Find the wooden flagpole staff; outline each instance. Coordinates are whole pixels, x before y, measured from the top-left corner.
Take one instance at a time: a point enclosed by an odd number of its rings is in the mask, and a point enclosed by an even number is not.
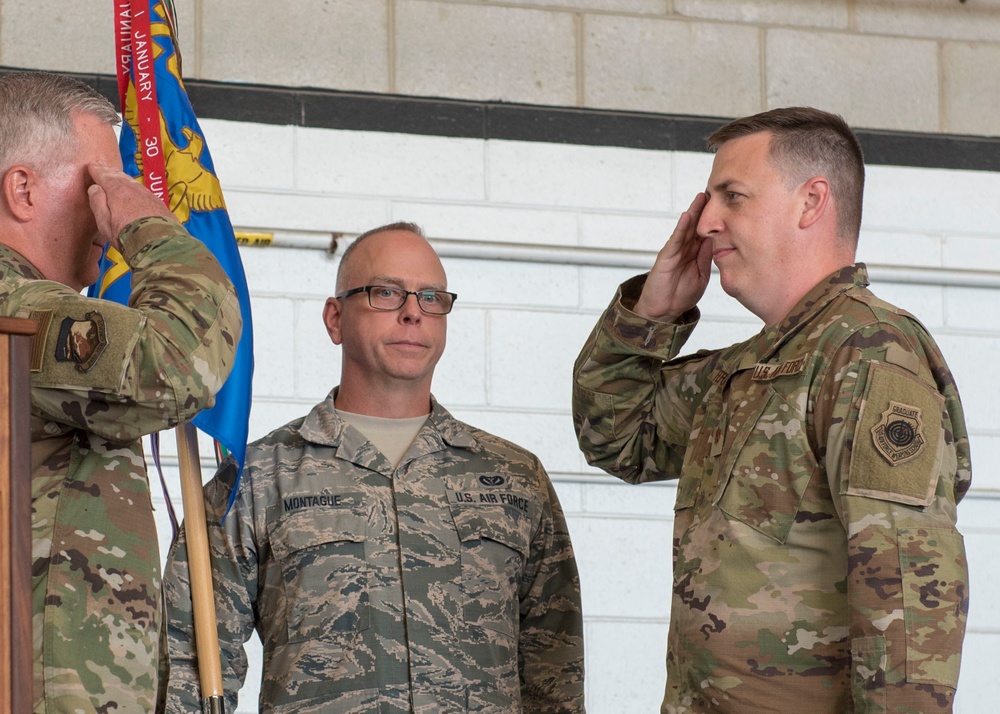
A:
[[[244,331],[231,376],[239,375],[237,388],[224,397],[221,392],[208,420],[196,417],[202,429],[209,422],[214,427],[205,429],[231,450],[238,443],[241,462],[247,435],[245,421],[242,428],[231,429],[233,421],[245,420],[250,404],[249,380],[252,373],[252,332],[245,278],[218,181],[181,79],[181,58],[177,43],[172,0],[116,0],[116,43],[119,95],[125,124],[122,129],[122,160],[127,172],[141,176],[144,184],[176,211],[185,207],[183,223],[213,251],[239,292]],[[202,707],[205,714],[225,714],[221,660],[204,501],[196,428],[190,423],[176,428],[191,592]],[[200,200],[195,203],[173,200],[171,157],[180,157],[181,174],[193,156],[202,165],[201,181],[180,193]],[[183,146],[173,143],[182,135],[191,141]],[[193,221],[196,212],[201,220]]]
[[[207,516],[204,503],[197,430],[190,422],[176,427],[176,434],[183,505],[184,509],[190,583],[194,621],[195,640],[202,698],[203,714],[225,714],[223,682],[221,670],[220,653],[207,532]]]
[[[203,496],[200,462],[196,429],[190,422],[176,427],[180,477],[182,487],[195,635],[203,709],[204,714],[225,714],[220,656],[207,533],[207,519]],[[122,0],[116,3],[116,48],[118,56],[118,84],[123,116],[128,117],[128,88],[131,80],[130,69],[144,77],[146,91],[132,93],[136,144],[141,153],[140,167],[144,184],[170,206],[165,158],[166,151],[161,130],[161,113],[156,85],[156,56],[151,47],[153,0]],[[173,42],[172,2],[167,0],[162,7],[167,11],[171,37]]]

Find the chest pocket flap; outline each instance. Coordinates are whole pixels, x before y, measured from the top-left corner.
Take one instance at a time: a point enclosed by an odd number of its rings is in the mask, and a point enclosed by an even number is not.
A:
[[[294,511],[283,516],[270,533],[271,550],[281,569],[285,611],[289,643],[310,639],[327,639],[366,629],[369,625],[368,567],[365,555],[367,522],[352,510],[345,508],[319,507]]]
[[[463,592],[463,615],[467,624],[488,629],[514,637],[518,620],[520,582],[529,553],[532,525],[530,500],[511,491],[490,491],[482,492],[450,493],[450,507],[460,542]]]
[[[767,397],[760,400],[760,407],[750,414],[722,455],[727,480],[718,504],[722,511],[770,538],[783,543],[799,511],[801,501],[810,480],[818,467],[807,435],[806,412],[807,389],[797,380],[777,380],[770,384]],[[794,388],[783,390],[783,381]]]

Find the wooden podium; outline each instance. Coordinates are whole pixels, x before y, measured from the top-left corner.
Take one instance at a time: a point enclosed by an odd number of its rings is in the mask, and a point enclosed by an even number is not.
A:
[[[32,711],[31,527],[30,404],[30,339],[35,331],[35,323],[29,320],[0,317],[0,714],[19,714]]]

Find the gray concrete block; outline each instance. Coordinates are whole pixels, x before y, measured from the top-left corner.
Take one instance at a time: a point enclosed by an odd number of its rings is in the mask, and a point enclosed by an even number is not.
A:
[[[944,43],[941,54],[943,85],[942,130],[951,133],[1000,136],[1000,77],[997,72],[1000,67],[1000,44],[975,43]]]
[[[396,4],[395,26],[395,91],[406,94],[455,97],[469,99],[493,99],[544,104],[573,105],[577,104],[575,28],[573,14],[530,9],[438,2],[415,2],[411,0]]]
[[[544,9],[563,8],[573,11],[590,10],[605,11],[615,13],[631,13],[664,15],[669,13],[669,0],[504,0],[504,4],[530,6]]]
[[[868,0],[854,3],[855,28],[858,32],[885,35],[975,41],[989,40],[993,41],[1000,40],[1000,0],[923,0],[916,2],[909,0]]]
[[[798,26],[830,28],[847,28],[850,19],[847,0],[757,0],[737,2],[730,0],[674,0],[674,12],[685,17],[722,20],[759,25]]]
[[[735,116],[759,111],[761,104],[760,32],[754,27],[731,24],[690,22],[605,15],[587,15],[584,20],[584,101],[587,106],[630,109],[659,112],[716,116]]]
[[[113,73],[115,69],[115,41],[112,3],[68,3],[57,0],[39,0],[35,2],[13,2],[9,0],[3,2],[0,14],[0,64],[11,67],[77,72]]]
[[[203,77],[215,80],[384,92],[389,90],[388,53],[388,0],[340,0],[333,2],[318,0],[299,0],[287,3],[276,3],[263,0],[245,0],[241,2],[207,2],[201,4],[200,69]]]
[[[939,86],[936,42],[898,38],[856,36],[847,34],[778,29],[766,31],[767,106],[772,107],[792,105],[811,105],[841,114],[854,127],[925,131],[936,131],[939,127]]]

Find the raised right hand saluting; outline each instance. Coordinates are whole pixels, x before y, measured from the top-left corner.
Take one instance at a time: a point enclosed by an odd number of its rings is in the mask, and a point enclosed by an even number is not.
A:
[[[658,254],[633,311],[642,317],[662,322],[676,322],[678,318],[696,305],[703,295],[709,282],[712,258],[712,239],[698,236],[697,229],[699,219],[708,199],[703,191],[696,195],[688,210],[682,213],[672,234]]]

